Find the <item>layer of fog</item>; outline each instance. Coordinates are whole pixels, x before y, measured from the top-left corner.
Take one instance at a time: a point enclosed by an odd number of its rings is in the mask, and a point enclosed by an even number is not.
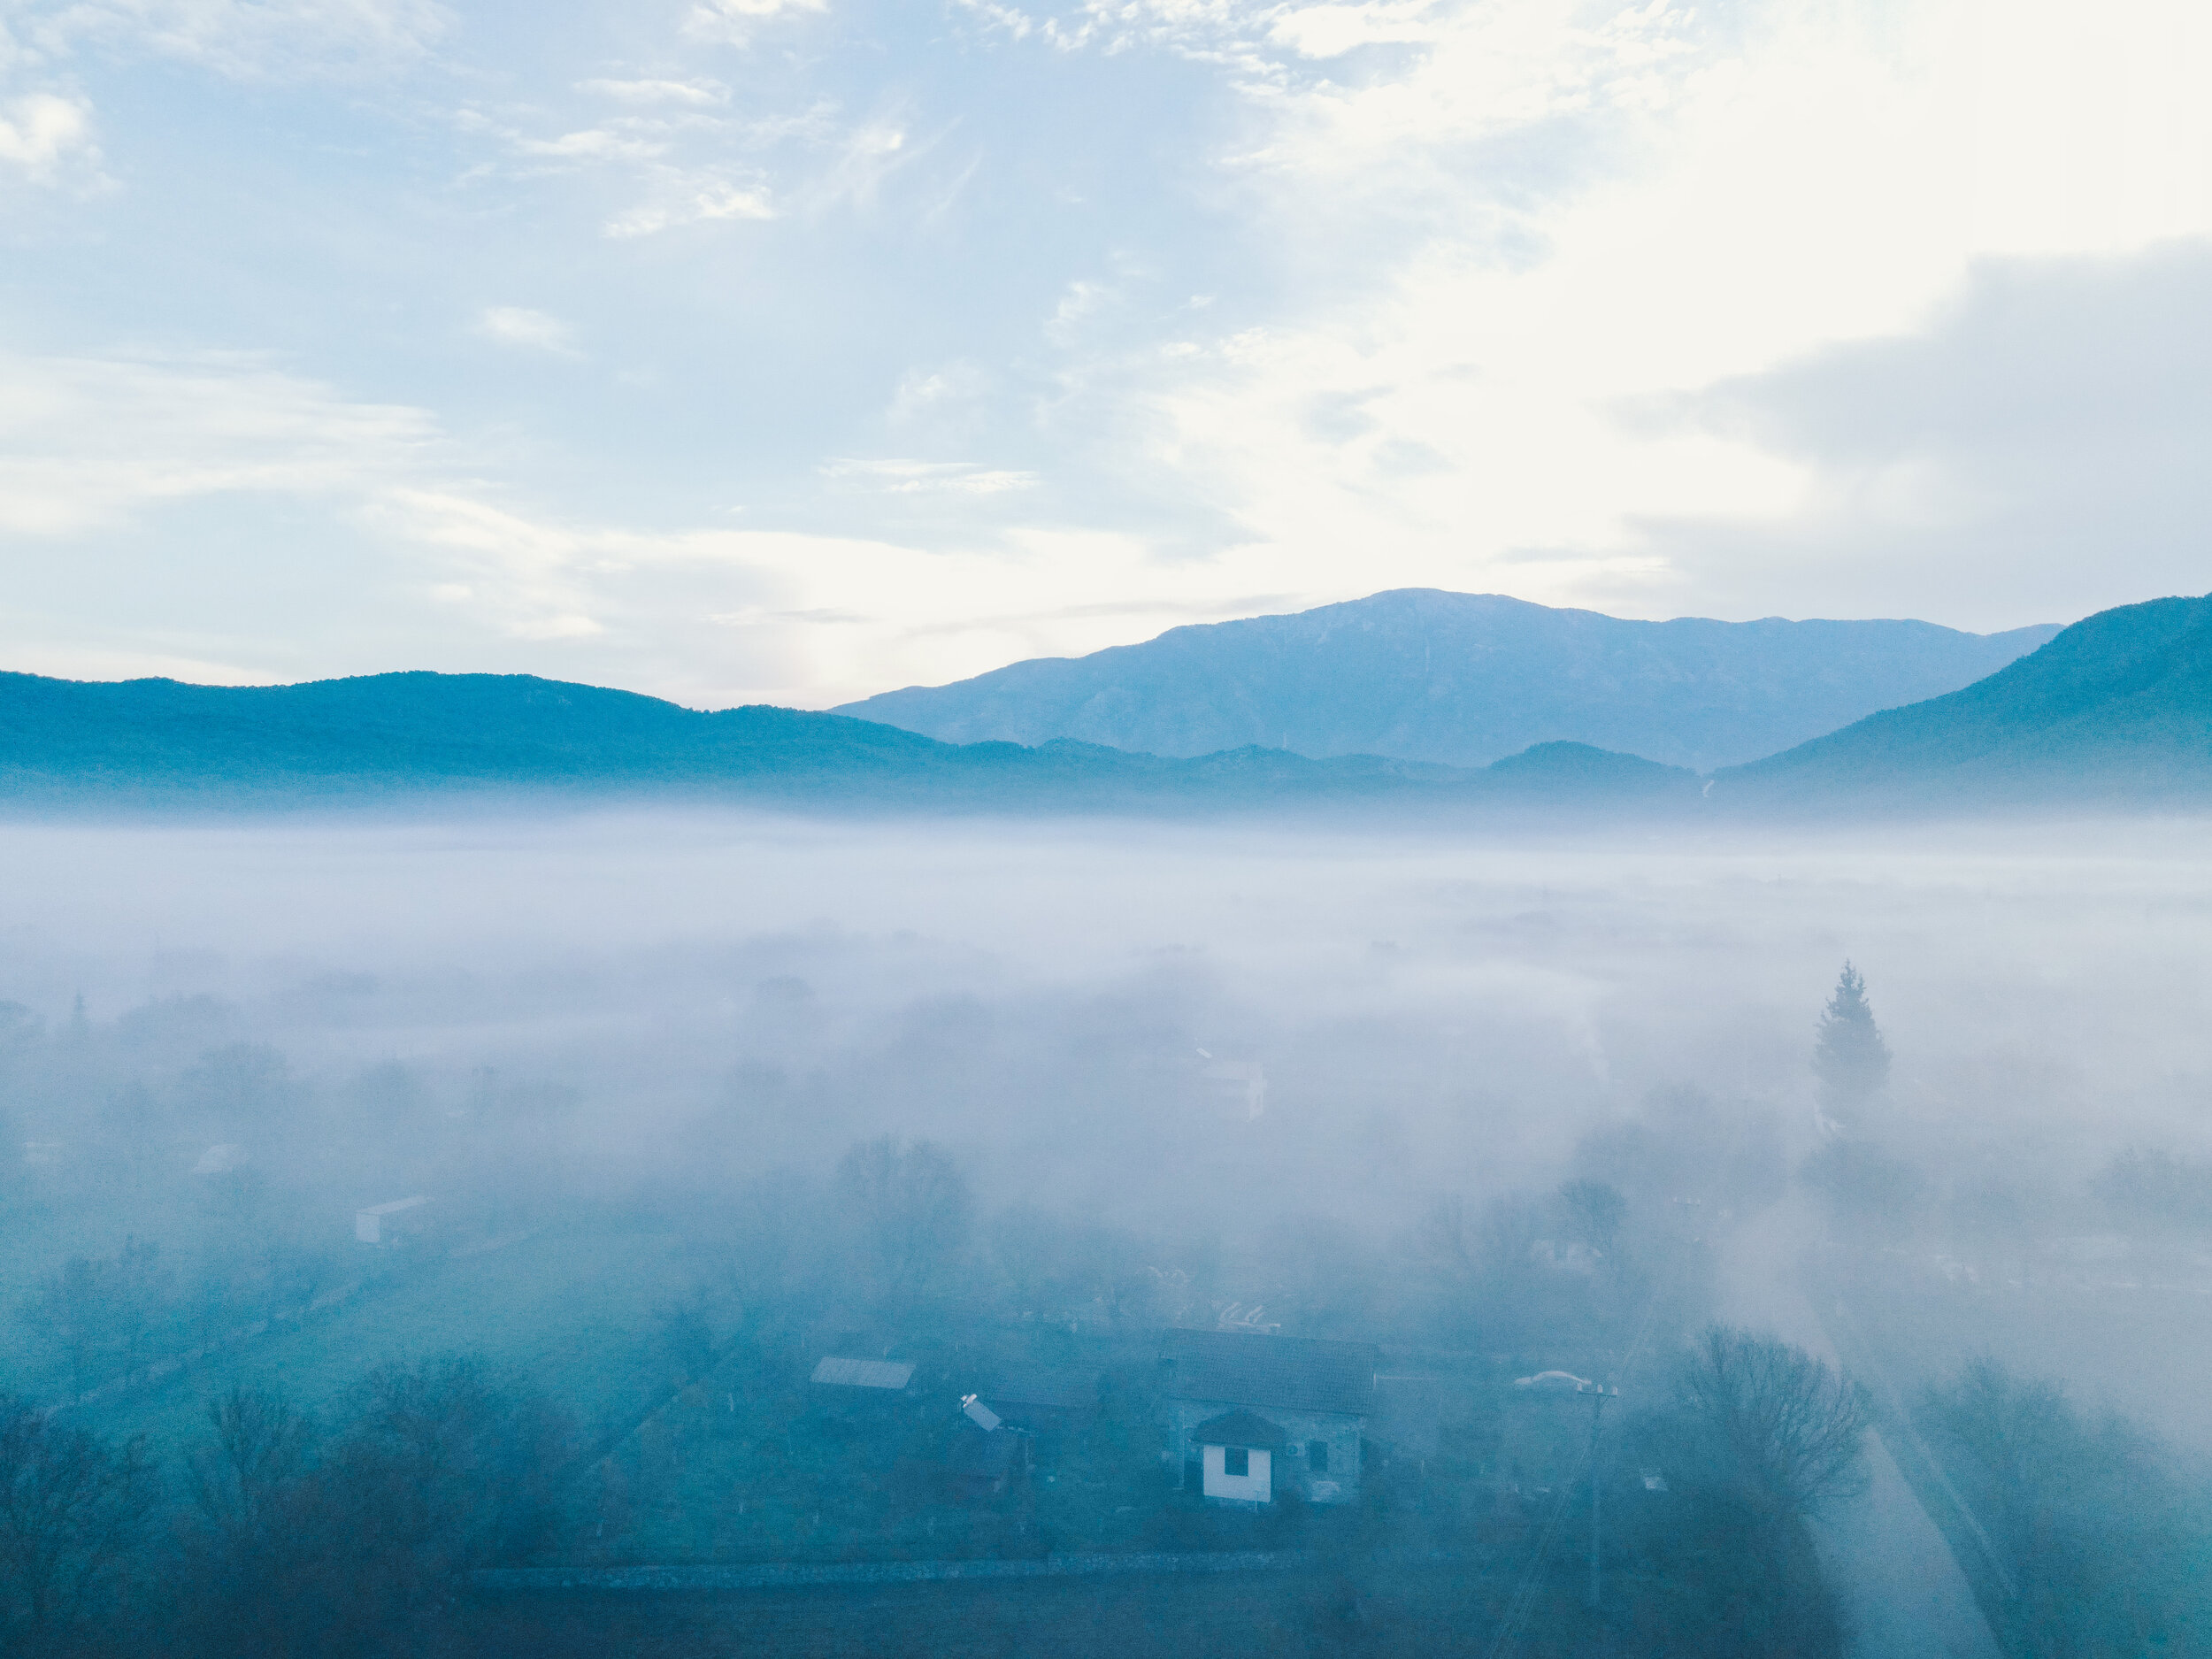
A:
[[[153,1079],[185,1079],[206,1053],[248,1043],[281,1054],[294,1103],[406,1097],[398,1133],[493,1089],[547,1101],[541,1145],[513,1178],[597,1199],[828,1162],[866,1135],[930,1136],[953,1148],[987,1207],[1026,1201],[1165,1236],[1251,1240],[1287,1218],[1319,1217],[1379,1240],[1437,1196],[1549,1188],[1594,1129],[1648,1115],[1654,1092],[1687,1086],[1777,1124],[1792,1164],[1818,1144],[1809,1058],[1816,1014],[1847,956],[1863,968],[1893,1052],[1888,1138],[1921,1165],[2078,1206],[2083,1179],[2126,1146],[2207,1152],[2206,921],[2212,914],[2212,857],[2197,823],[1835,833],[1787,840],[1553,839],[1540,842],[1120,826],[864,826],[707,815],[396,826],[10,826],[0,838],[0,994],[52,1032],[112,1027]],[[321,1174],[333,1209],[396,1196],[404,1157]],[[7,1104],[22,1140],[66,1144],[79,1131],[33,1084]],[[204,1139],[238,1138],[280,1179],[299,1138],[207,1122]],[[2163,1362],[2152,1333],[2141,1350],[2078,1371],[2096,1386]]]

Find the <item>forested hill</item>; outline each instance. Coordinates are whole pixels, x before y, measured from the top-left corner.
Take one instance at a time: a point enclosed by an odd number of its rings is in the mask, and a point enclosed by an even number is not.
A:
[[[104,684],[0,673],[0,797],[21,803],[221,804],[522,792],[984,810],[1383,803],[1407,810],[1505,802],[1692,799],[1697,781],[1686,772],[1567,744],[1541,746],[1489,773],[1356,757],[1319,761],[1253,747],[1194,759],[1166,759],[1079,743],[954,745],[852,718],[759,705],[704,713],[640,695],[528,677],[403,672],[270,687],[206,687],[158,679]]]
[[[521,676],[396,673],[271,687],[208,687],[158,680],[97,684],[0,672],[0,803],[175,806],[419,799],[463,794],[751,801],[802,807],[1026,811],[1329,810],[1467,815],[1494,807],[1589,814],[1628,810],[1712,813],[2147,806],[2212,799],[2212,597],[2162,599],[2096,614],[1969,687],[1875,715],[1761,761],[1717,772],[1709,795],[1693,772],[1571,741],[1539,741],[1479,771],[1360,755],[1317,759],[1257,744],[1179,759],[1069,741],[955,744],[848,716],[758,705],[705,713],[633,693]]]
[[[1194,756],[1253,743],[1317,757],[1363,753],[1466,766],[1484,765],[1540,742],[1564,739],[1704,771],[1770,755],[1881,710],[1948,693],[1984,677],[2050,639],[2055,626],[1980,636],[1914,620],[1635,621],[1487,595],[1409,588],[1294,614],[1177,628],[1149,641],[1074,658],[1030,660],[950,685],[888,692],[838,710],[956,742],[995,739],[1036,744],[1059,736],[1168,756]]]
[[[1712,795],[1717,803],[1904,804],[1942,807],[2017,804],[2154,805],[2212,798],[2212,597],[2161,599],[2101,612],[2067,628],[2031,655],[1959,692],[1878,714],[1764,760],[1718,774]]]

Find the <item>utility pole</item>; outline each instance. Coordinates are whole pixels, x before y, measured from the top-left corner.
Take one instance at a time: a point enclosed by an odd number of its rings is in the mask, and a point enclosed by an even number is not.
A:
[[[1591,1523],[1589,1605],[1594,1610],[1601,1605],[1601,1474],[1598,1456],[1602,1409],[1609,1397],[1617,1397],[1617,1386],[1609,1393],[1602,1384],[1593,1384],[1584,1389],[1594,1396],[1594,1405],[1589,1458],[1591,1486]]]

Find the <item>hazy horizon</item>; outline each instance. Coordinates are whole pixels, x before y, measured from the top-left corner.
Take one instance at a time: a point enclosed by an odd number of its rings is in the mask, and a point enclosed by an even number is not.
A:
[[[1984,27],[1971,3],[1603,7],[1530,0],[1391,5],[690,0],[521,17],[434,0],[178,6],[24,1],[0,20],[0,234],[8,250],[0,528],[18,553],[0,659],[32,672],[263,683],[413,664],[620,684],[688,703],[824,705],[1216,619],[1421,584],[1642,616],[1900,613],[1980,632],[2075,616],[2192,584],[2202,515],[2200,311],[2211,277],[2202,31],[2175,0],[2131,0],[2091,24],[2045,0]]]
[[[2212,603],[2203,527],[2212,520],[2212,10],[2168,0],[0,0],[0,1650],[27,1659],[2150,1659],[2211,1653],[2212,1244]],[[1413,588],[1515,604],[1411,600],[887,702],[902,730],[791,713]],[[715,710],[509,682],[213,692],[401,673],[530,676]],[[1645,621],[1926,623],[1651,631]]]

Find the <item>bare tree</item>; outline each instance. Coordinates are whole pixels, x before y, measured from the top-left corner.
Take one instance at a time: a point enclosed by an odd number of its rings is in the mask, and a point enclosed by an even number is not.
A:
[[[55,1352],[69,1370],[71,1395],[81,1394],[88,1384],[103,1344],[104,1327],[98,1266],[88,1257],[71,1257],[19,1305],[19,1318]]]
[[[740,1326],[757,1331],[771,1316],[815,1294],[826,1250],[821,1248],[818,1195],[809,1179],[795,1172],[783,1171],[742,1181],[717,1205],[708,1247],[711,1289],[733,1303],[733,1314]]]
[[[1801,1348],[1752,1333],[1715,1325],[1701,1333],[1678,1368],[1674,1385],[1677,1420],[1699,1473],[1778,1518],[1804,1519],[1832,1501],[1851,1494],[1863,1480],[1862,1441],[1871,1423],[1870,1400],[1863,1387]]]
[[[897,1308],[922,1293],[949,1266],[967,1243],[972,1219],[972,1202],[966,1182],[950,1156],[933,1142],[920,1140],[902,1147],[893,1138],[885,1137],[856,1145],[843,1156],[838,1169],[838,1187],[851,1208],[866,1264],[885,1302]]]
[[[159,1493],[152,1467],[137,1440],[116,1448],[87,1431],[58,1427],[42,1410],[12,1395],[0,1397],[0,1651],[25,1656],[64,1652],[86,1644],[91,1625],[117,1610],[119,1585]]]
[[[278,1397],[240,1387],[207,1405],[213,1441],[193,1451],[188,1461],[188,1480],[196,1514],[180,1517],[179,1533],[187,1571],[180,1588],[176,1635],[186,1653],[250,1653],[273,1659],[312,1651],[321,1584],[313,1565],[333,1555],[319,1519],[309,1465],[313,1440],[312,1425]]]
[[[175,1299],[174,1276],[161,1260],[157,1247],[152,1242],[132,1238],[106,1265],[108,1320],[116,1354],[127,1376],[150,1363],[157,1340],[173,1310]]]
[[[1531,1280],[1537,1274],[1538,1247],[1547,1231],[1541,1200],[1525,1193],[1516,1192],[1494,1196],[1482,1207],[1476,1233],[1476,1247],[1480,1271],[1495,1286],[1509,1286]]]
[[[1272,1317],[1286,1319],[1287,1329],[1306,1335],[1339,1335],[1356,1331],[1375,1314],[1373,1292],[1379,1277],[1362,1236],[1342,1223],[1325,1216],[1309,1215],[1281,1219],[1266,1231],[1263,1242],[1270,1268],[1266,1289]]]
[[[314,1436],[311,1422],[279,1397],[239,1386],[207,1405],[207,1415],[215,1437],[212,1444],[198,1449],[188,1462],[194,1501],[209,1523],[228,1535],[262,1532],[277,1511],[280,1494],[305,1468]]]
[[[184,1098],[207,1125],[233,1133],[281,1126],[305,1094],[281,1052],[265,1045],[239,1042],[204,1051],[179,1080]]]
[[[1994,1613],[1997,1633],[2006,1651],[2051,1659],[2203,1649],[2202,1465],[2120,1417],[2078,1409],[2054,1381],[2019,1376],[1987,1358],[1970,1362],[1955,1378],[1925,1390],[1917,1414],[2001,1560],[2009,1564],[2014,1589]]]
[[[1601,1255],[1610,1256],[1614,1252],[1627,1209],[1626,1200],[1616,1187],[1601,1180],[1584,1179],[1567,1181],[1557,1191],[1571,1235]]]
[[[1410,1242],[1415,1254],[1432,1272],[1454,1289],[1463,1287],[1476,1273],[1479,1248],[1477,1219],[1465,1199],[1458,1194],[1442,1194],[1432,1201],[1416,1224]]]
[[[153,1244],[131,1238],[114,1257],[72,1257],[20,1305],[18,1317],[56,1351],[69,1368],[72,1394],[80,1394],[108,1366],[133,1372],[150,1358],[155,1338],[174,1308],[173,1279]]]
[[[472,1359],[456,1358],[373,1372],[354,1420],[318,1447],[308,1423],[277,1399],[236,1392],[210,1408],[213,1439],[191,1461],[198,1525],[182,1531],[190,1572],[179,1623],[185,1650],[227,1659],[243,1652],[281,1659],[338,1659],[441,1650],[447,1612],[462,1574],[489,1561],[525,1559],[545,1546],[557,1525],[557,1485],[572,1443],[571,1425],[534,1396],[504,1386]]]

